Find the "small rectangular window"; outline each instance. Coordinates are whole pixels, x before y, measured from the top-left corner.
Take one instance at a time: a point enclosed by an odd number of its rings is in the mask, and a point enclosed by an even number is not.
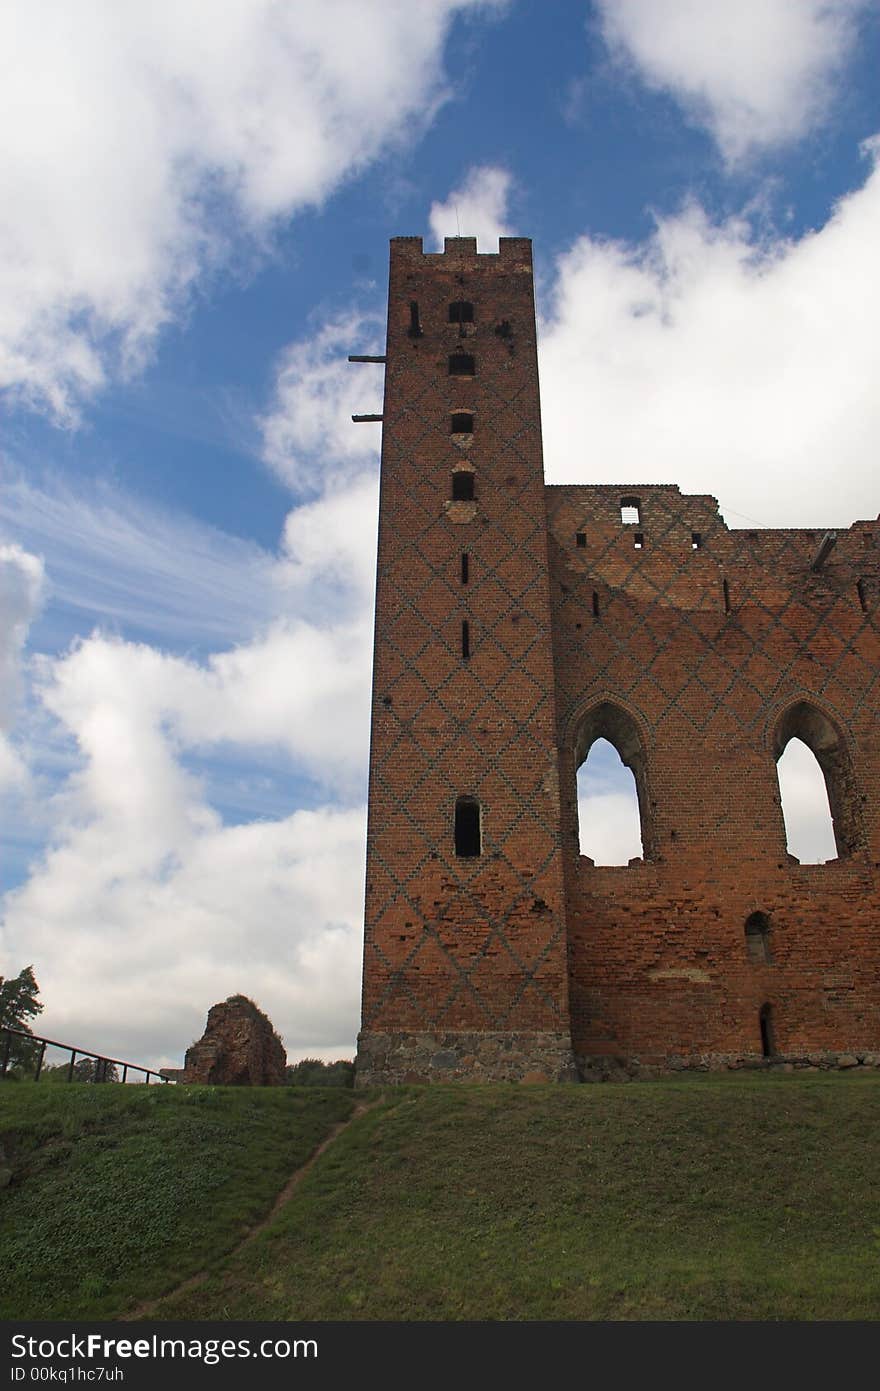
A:
[[[576,546],[579,548],[585,548],[587,539],[584,532],[581,531],[576,533]]]
[[[461,627],[461,640],[462,658],[467,661],[471,656],[470,642],[470,629],[468,620],[463,620]]]
[[[420,323],[419,304],[415,301],[410,301],[410,324],[408,332],[410,337],[418,337],[422,336],[422,331]]]
[[[481,855],[481,818],[479,801],[472,797],[461,797],[456,801],[455,808],[454,835],[455,853],[457,857],[476,857]]]
[[[632,497],[627,497],[622,499],[620,505],[621,523],[628,525],[632,524],[637,525],[641,522],[640,509],[640,503],[639,499]]]
[[[731,612],[729,582],[725,577],[722,582],[723,602],[724,612],[727,613]]]
[[[457,352],[450,355],[448,361],[448,370],[450,375],[458,376],[471,377],[475,376],[475,359],[471,354]]]
[[[451,433],[456,434],[469,433],[473,433],[474,423],[473,414],[461,412],[452,413],[451,420]]]
[[[700,533],[696,532],[692,532],[691,539],[691,543],[692,549],[696,550],[702,548],[702,538]]]
[[[600,614],[599,594],[595,589],[592,593],[592,611],[594,617],[598,618]]]
[[[457,501],[470,501],[474,499],[474,475],[471,471],[457,470],[452,475],[452,500]]]
[[[867,613],[868,607],[864,579],[860,578],[857,582],[856,588],[860,606],[862,611]]]
[[[640,549],[644,548],[644,535],[641,533],[634,533],[634,549]]]
[[[449,322],[454,323],[469,323],[473,322],[473,303],[464,301],[458,301],[449,304]]]

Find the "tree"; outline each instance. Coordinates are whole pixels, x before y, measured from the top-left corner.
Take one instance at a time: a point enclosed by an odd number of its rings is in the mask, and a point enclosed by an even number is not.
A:
[[[354,1087],[354,1062],[346,1060],[341,1060],[328,1064],[317,1058],[306,1058],[293,1065],[288,1065],[285,1071],[287,1084],[302,1086],[331,1086]]]
[[[28,1033],[32,1032],[29,1020],[35,1018],[44,1008],[38,997],[39,988],[35,978],[32,965],[22,969],[15,978],[0,978],[0,1028],[16,1029]],[[38,1046],[15,1036],[0,1037],[0,1049],[6,1057],[6,1044],[9,1040],[8,1068],[27,1068],[35,1061]]]

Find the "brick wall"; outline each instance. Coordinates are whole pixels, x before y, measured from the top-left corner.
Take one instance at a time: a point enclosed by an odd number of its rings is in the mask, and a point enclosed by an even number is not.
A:
[[[449,239],[443,254],[425,254],[417,237],[392,241],[383,433],[366,895],[363,1016],[358,1063],[359,1081],[461,1077],[572,1077],[572,1047],[587,1075],[614,1059],[637,1068],[730,1063],[762,1056],[760,1010],[769,1005],[774,1050],[792,1058],[880,1050],[880,929],[875,876],[880,856],[877,609],[880,575],[877,525],[861,521],[841,535],[819,573],[811,569],[822,531],[728,531],[711,497],[685,497],[672,485],[544,487],[530,242],[502,238],[498,255],[477,255],[473,239]],[[575,769],[599,734],[611,739],[637,775],[645,858],[627,867],[597,867],[578,853]],[[792,732],[812,743],[828,772],[841,854],[827,865],[799,865],[787,854],[774,759]],[[479,804],[480,854],[456,854],[455,806],[462,796]],[[744,923],[757,911],[770,922],[767,962],[748,949]],[[621,501],[638,502],[638,522],[621,521]]]

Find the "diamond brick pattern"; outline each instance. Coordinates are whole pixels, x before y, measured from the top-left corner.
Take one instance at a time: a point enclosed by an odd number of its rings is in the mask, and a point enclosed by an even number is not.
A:
[[[859,522],[842,534],[820,573],[809,568],[824,533],[804,530],[729,530],[710,496],[683,496],[674,485],[544,485],[530,244],[502,238],[498,255],[479,255],[469,239],[450,239],[443,254],[425,255],[417,238],[392,242],[382,457],[360,1068],[385,1080],[432,1075],[456,1054],[455,1076],[516,1076],[535,1066],[561,1076],[571,1044],[585,1071],[608,1056],[630,1067],[716,1065],[760,1056],[759,1010],[770,1004],[776,1045],[783,1052],[880,1050],[880,920],[876,876],[880,855],[880,538],[876,522]],[[649,858],[628,867],[598,867],[579,856],[575,772],[583,720],[604,709],[617,710],[616,738],[631,729]],[[775,767],[782,715],[793,708],[814,709],[832,735],[832,780],[841,857],[828,865],[800,865],[787,854]],[[481,855],[456,857],[453,832],[455,800],[465,794],[481,802]],[[447,306],[462,297],[475,304],[465,343],[476,364],[473,378],[450,376],[447,361],[462,339]],[[757,909],[770,917],[770,961],[756,965],[745,949],[744,920]],[[464,464],[474,472],[474,505],[451,504],[451,473]],[[474,416],[473,435],[451,437],[451,414],[462,410]],[[639,525],[621,522],[621,498],[639,498]],[[409,337],[412,300],[418,301],[422,336]],[[461,652],[464,620],[469,624],[470,654]]]
[[[567,973],[544,484],[542,472],[532,284],[527,244],[510,243],[507,255],[440,258],[406,254],[392,258],[384,419],[367,886],[364,1018],[365,1030],[568,1030]],[[458,326],[448,324],[448,302],[459,297],[462,274],[476,313],[467,348],[477,360],[474,379],[449,378],[447,359],[458,343]],[[454,801],[465,793],[481,800],[482,855],[472,860],[455,857],[453,839]],[[476,516],[462,525],[448,512],[451,472],[465,459],[475,470]],[[475,433],[465,448],[450,439],[449,420],[453,408],[474,413]],[[423,338],[408,337],[410,299],[419,302]],[[462,657],[461,623],[470,624],[471,657]],[[469,557],[469,583],[461,585],[461,553]],[[494,332],[506,320],[509,337]]]

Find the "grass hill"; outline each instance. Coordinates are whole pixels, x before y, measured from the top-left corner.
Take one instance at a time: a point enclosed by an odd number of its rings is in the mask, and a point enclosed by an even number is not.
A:
[[[558,1087],[474,1086],[405,1088],[371,1096],[320,1088],[245,1089],[5,1085],[0,1090],[0,1133],[10,1182],[0,1196],[1,1315],[20,1318],[152,1316],[177,1319],[877,1319],[880,1306],[880,1076],[751,1074],[623,1085]],[[291,1175],[339,1125],[343,1126],[282,1205],[254,1232]],[[143,1302],[171,1290],[155,1307]]]

